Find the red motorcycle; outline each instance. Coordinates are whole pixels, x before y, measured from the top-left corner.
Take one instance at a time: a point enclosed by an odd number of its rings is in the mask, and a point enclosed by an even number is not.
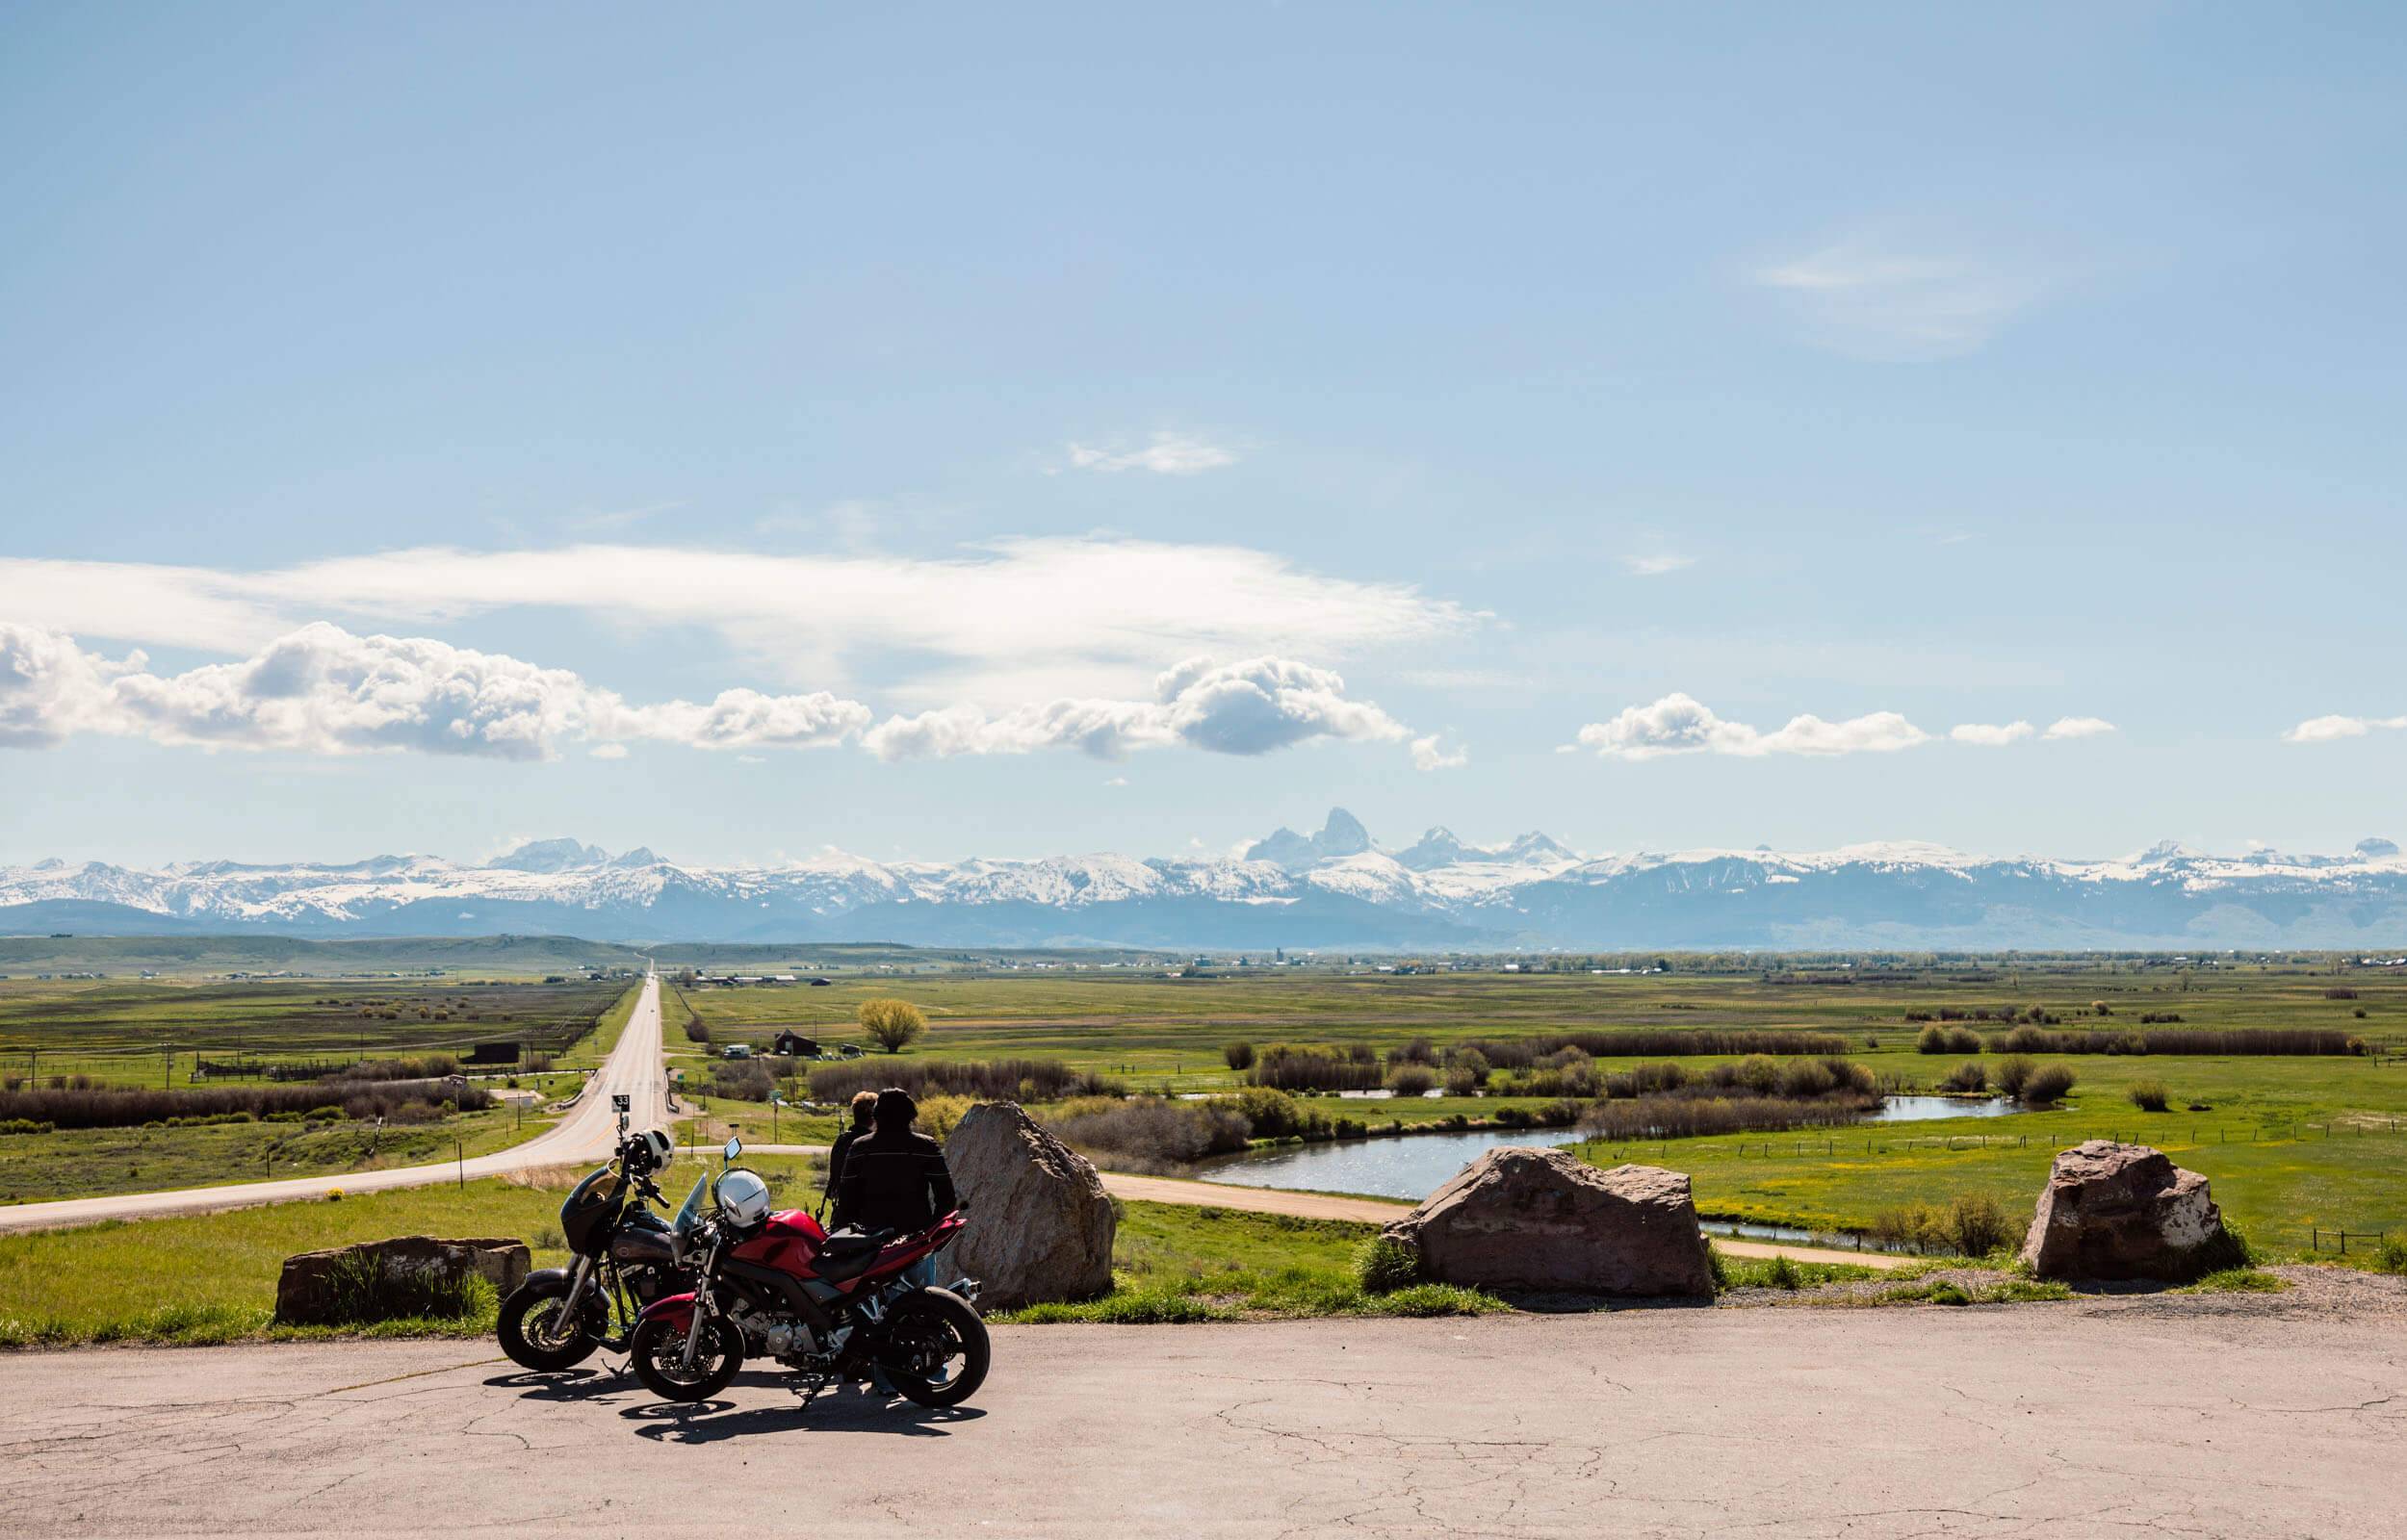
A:
[[[990,1359],[989,1336],[974,1307],[977,1281],[965,1278],[948,1290],[914,1284],[905,1273],[957,1238],[965,1222],[958,1210],[915,1232],[840,1230],[830,1235],[804,1210],[770,1212],[767,1186],[756,1172],[729,1165],[716,1179],[699,1177],[671,1226],[680,1265],[694,1269],[694,1290],[655,1299],[640,1315],[630,1343],[631,1364],[644,1384],[663,1399],[693,1402],[714,1396],[732,1380],[749,1355],[771,1357],[804,1378],[807,1401],[825,1388],[844,1380],[878,1380],[919,1405],[947,1408],[968,1399],[985,1378]],[[729,1164],[741,1152],[740,1140],[730,1139],[723,1153]]]

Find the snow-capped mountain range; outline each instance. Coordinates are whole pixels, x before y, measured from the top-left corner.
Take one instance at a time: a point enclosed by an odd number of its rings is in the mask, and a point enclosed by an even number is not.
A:
[[[1580,948],[2397,948],[2407,941],[2407,860],[2390,840],[2368,838],[2343,856],[2209,856],[2167,844],[2114,860],[1992,860],[1922,843],[1885,843],[1801,854],[1757,849],[1584,856],[1535,831],[1499,846],[1476,846],[1438,827],[1400,849],[1383,848],[1352,814],[1335,808],[1314,834],[1280,829],[1234,859],[1171,860],[1095,855],[1024,860],[878,861],[837,854],[776,866],[684,867],[641,848],[617,855],[570,839],[533,841],[479,866],[427,856],[384,856],[344,864],[183,863],[153,871],[53,860],[0,871],[0,933],[110,935],[263,931],[307,937],[558,934],[602,940],[894,941],[932,945],[1419,949]]]

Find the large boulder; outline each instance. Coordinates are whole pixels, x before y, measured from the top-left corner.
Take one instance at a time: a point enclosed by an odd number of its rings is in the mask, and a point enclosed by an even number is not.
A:
[[[2204,1175],[2175,1167],[2165,1155],[2149,1146],[2092,1141],[2058,1153],[2020,1255],[2039,1278],[2187,1282],[2207,1272],[2245,1262],[2244,1248],[2225,1227]]]
[[[518,1239],[450,1240],[412,1235],[299,1254],[286,1258],[278,1282],[275,1322],[280,1324],[352,1324],[390,1317],[422,1314],[421,1302],[454,1290],[468,1276],[482,1276],[503,1296],[524,1283],[531,1265],[530,1247]]]
[[[1708,1296],[1714,1291],[1710,1254],[1695,1215],[1688,1176],[1657,1168],[1626,1165],[1603,1171],[1552,1148],[1498,1147],[1485,1153],[1383,1233],[1416,1250],[1423,1274],[1436,1281],[1514,1293],[1568,1293],[1629,1296]]]
[[[1094,1165],[1040,1127],[1015,1103],[973,1106],[960,1120],[945,1142],[945,1157],[967,1215],[963,1233],[938,1259],[938,1276],[946,1284],[966,1275],[981,1281],[981,1307],[1012,1310],[1031,1303],[1089,1298],[1109,1292],[1116,1216]]]

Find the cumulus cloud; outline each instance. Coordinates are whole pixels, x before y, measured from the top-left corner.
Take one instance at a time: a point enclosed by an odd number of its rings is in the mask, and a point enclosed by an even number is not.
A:
[[[144,671],[140,654],[115,664],[59,633],[21,625],[0,626],[0,745],[41,746],[80,732],[137,736],[168,744],[334,755],[395,751],[528,760],[556,757],[567,743],[585,742],[603,758],[622,756],[628,740],[669,741],[706,749],[833,746],[858,734],[872,720],[868,707],[829,695],[775,696],[732,689],[707,705],[680,702],[636,706],[573,673],[421,637],[359,636],[327,623],[313,623],[278,639],[248,657],[163,676]]]
[[[1433,734],[1412,739],[1410,748],[1411,757],[1415,769],[1425,772],[1462,767],[1469,759],[1467,750],[1460,749],[1450,752],[1441,749],[1438,735]]]
[[[1811,340],[1836,352],[1872,361],[1919,361],[1957,356],[1977,350],[2018,315],[2044,297],[2050,283],[2036,272],[2000,260],[1899,244],[1896,237],[1858,236],[1757,269],[1748,277],[1784,299]]]
[[[1155,432],[1145,446],[1134,449],[1115,450],[1073,443],[1066,447],[1068,462],[1072,468],[1112,474],[1134,470],[1163,475],[1191,475],[1235,464],[1236,456],[1229,450],[1194,435],[1171,432]]]
[[[1319,738],[1396,739],[1407,731],[1376,705],[1349,697],[1342,677],[1331,671],[1284,658],[1262,656],[1227,664],[1200,655],[1160,674],[1152,700],[1060,699],[995,714],[966,706],[891,718],[864,734],[865,745],[886,759],[981,754],[1018,754],[1070,747],[1102,758],[1117,758],[1134,750],[1179,745],[1221,754],[1255,756]]]
[[[1832,723],[1813,714],[1797,715],[1776,731],[1765,732],[1747,724],[1725,720],[1693,697],[1675,692],[1645,706],[1627,707],[1608,721],[1587,725],[1558,753],[1591,749],[1603,757],[1639,760],[1673,755],[1706,753],[1742,757],[1786,755],[1828,757],[1861,753],[1891,753],[1918,747],[1938,740],[1898,713],[1883,710]],[[1947,739],[1966,745],[2003,747],[2033,736],[2033,725],[2020,720],[2006,724],[1963,724],[1950,730]],[[2114,731],[2111,725],[2095,718],[2063,718],[2038,736],[2045,738],[2078,738]]]
[[[77,732],[89,730],[100,722],[114,678],[140,668],[144,660],[139,652],[116,663],[81,650],[71,638],[39,628],[0,622],[0,747],[47,747]]]
[[[1620,558],[1626,570],[1635,576],[1644,577],[1662,576],[1694,565],[1695,557],[1669,553],[1652,554],[1626,554]]]
[[[497,611],[553,607],[604,614],[614,625],[695,628],[714,633],[756,670],[788,682],[852,690],[855,671],[909,707],[971,703],[992,709],[1058,697],[1141,697],[1163,658],[1263,654],[1338,661],[1372,650],[1424,643],[1471,629],[1487,617],[1404,584],[1359,581],[1313,573],[1268,552],[1244,548],[1097,538],[1001,540],[943,560],[867,553],[790,555],[617,544],[498,552],[424,548],[251,572],[120,563],[0,558],[0,581],[13,619],[59,632],[229,654],[263,649],[308,620],[343,620],[351,630],[419,629]]]
[[[1647,706],[1628,707],[1608,721],[1581,728],[1574,742],[1606,757],[1639,760],[1678,754],[1706,753],[1749,757],[1779,754],[1823,757],[1867,752],[1885,754],[1928,742],[1928,735],[1896,712],[1876,712],[1834,723],[1810,714],[1796,716],[1780,729],[1768,733],[1748,725],[1721,719],[1709,706],[1676,691]]]
[[[2118,731],[2113,724],[2096,717],[2068,717],[2058,718],[2041,735],[2046,740],[2081,739],[2112,733]]]
[[[1954,741],[1980,746],[2006,746],[2032,735],[2035,730],[2030,722],[2019,720],[2003,725],[1964,724],[1952,729],[1949,735]]]
[[[2379,718],[2333,714],[2306,720],[2283,734],[2284,741],[2305,744],[2335,741],[2365,736],[2377,730],[2407,730],[2407,716]],[[6,723],[5,706],[0,705],[0,723]]]

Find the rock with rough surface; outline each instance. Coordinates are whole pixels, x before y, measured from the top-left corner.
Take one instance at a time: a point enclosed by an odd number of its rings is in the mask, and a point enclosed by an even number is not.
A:
[[[454,1240],[410,1236],[298,1254],[285,1259],[278,1284],[274,1322],[279,1324],[347,1324],[375,1319],[374,1297],[362,1297],[358,1273],[371,1268],[379,1283],[405,1284],[424,1274],[447,1286],[472,1275],[484,1277],[503,1296],[526,1280],[531,1263],[531,1250],[523,1241],[508,1238]]]
[[[1498,1147],[1484,1154],[1383,1233],[1415,1249],[1423,1274],[1435,1281],[1515,1293],[1564,1293],[1629,1296],[1708,1296],[1714,1290],[1709,1252],[1695,1212],[1688,1176],[1657,1168],[1628,1164],[1603,1171],[1551,1148]]]
[[[1015,1103],[973,1106],[945,1142],[945,1155],[967,1218],[961,1237],[938,1256],[938,1278],[946,1284],[966,1275],[981,1281],[980,1308],[1012,1309],[1038,1302],[1086,1299],[1109,1292],[1116,1216],[1094,1165],[1039,1126]]]
[[[2245,1260],[2239,1243],[2225,1228],[2204,1175],[2175,1167],[2165,1155],[2148,1146],[2094,1141],[2058,1152],[2020,1255],[2039,1278],[2185,1282]]]

